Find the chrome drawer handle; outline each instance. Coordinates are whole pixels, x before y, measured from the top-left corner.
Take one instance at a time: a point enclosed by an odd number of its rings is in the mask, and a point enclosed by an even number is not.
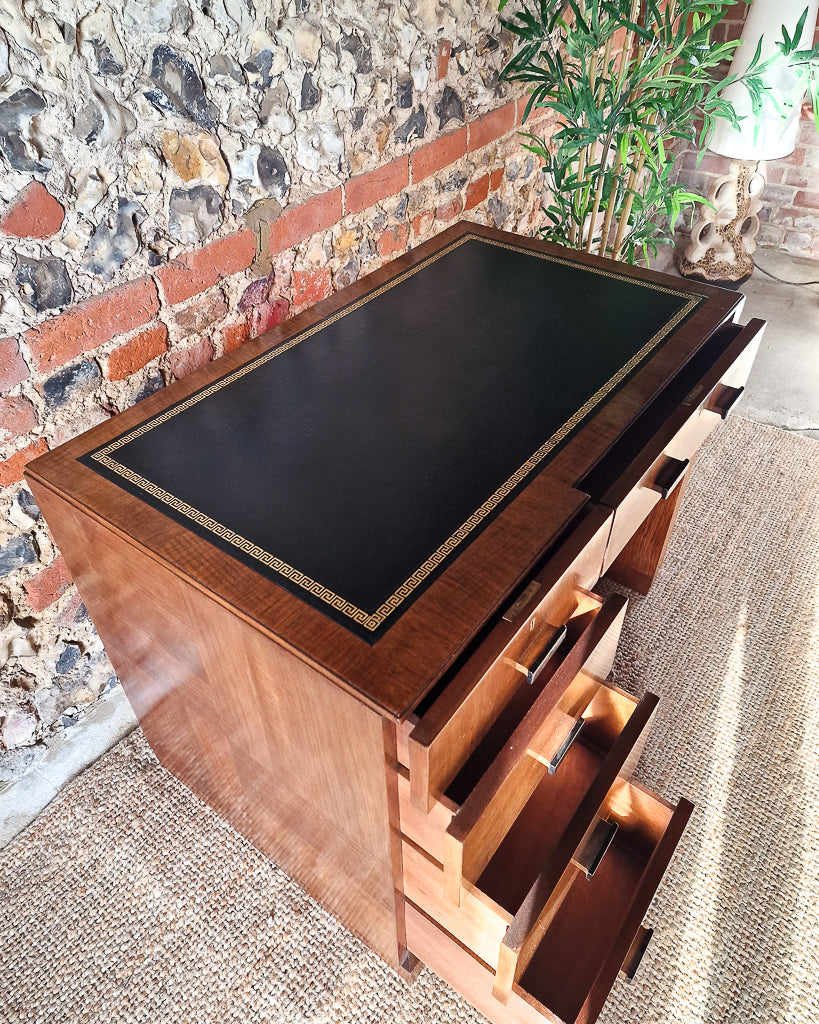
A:
[[[533,664],[528,666],[509,659],[505,659],[520,672],[524,674],[528,683],[533,684],[562,643],[567,634],[567,628],[565,624],[556,629],[544,647],[538,654]]]
[[[586,879],[591,879],[599,867],[605,854],[613,842],[619,827],[617,822],[598,819],[593,829],[573,859],[576,865],[586,872]]]
[[[548,774],[554,775],[571,747],[577,738],[584,724],[585,720],[581,717],[575,722],[558,748],[552,757],[548,762]]]
[[[653,935],[653,929],[640,926],[620,969],[629,984],[633,980],[639,967],[645,952]]]
[[[668,458],[667,462],[658,473],[650,488],[660,493],[662,500],[667,499],[682,480],[690,464],[690,459],[681,460],[673,458]]]
[[[741,386],[737,388],[727,385],[722,385],[713,392],[705,406],[706,410],[718,414],[722,419],[726,419],[729,414],[740,399],[744,392],[745,388]]]
[[[523,610],[530,602],[542,585],[537,580],[532,580],[507,610],[503,616],[503,620],[512,623],[520,616]]]

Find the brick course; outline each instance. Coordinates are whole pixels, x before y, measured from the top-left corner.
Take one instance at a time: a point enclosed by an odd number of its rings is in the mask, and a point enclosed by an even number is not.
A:
[[[310,198],[303,204],[289,208],[275,221],[269,227],[269,255],[273,256],[282,251],[291,248],[307,238],[330,227],[342,219],[343,211],[342,191],[340,187],[329,192]]]
[[[164,324],[158,324],[141,333],[110,353],[109,359],[108,376],[110,380],[115,381],[124,379],[136,372],[153,359],[165,352],[167,348],[168,330]]]
[[[77,305],[60,315],[27,332],[24,337],[41,373],[57,368],[84,352],[91,351],[117,336],[149,323],[160,309],[155,283],[149,278],[143,278],[103,293]]]
[[[370,172],[350,179],[344,187],[345,211],[348,214],[360,213],[386,197],[394,196],[409,185],[409,156],[404,156]]]
[[[220,280],[248,269],[256,258],[256,242],[254,233],[249,230],[243,230],[187,254],[158,269],[157,274],[168,302],[173,305],[182,302],[214,285]]]
[[[468,133],[467,127],[463,127],[421,147],[413,153],[411,158],[412,176],[413,182],[419,182],[436,173],[459,159],[467,153]]]
[[[0,486],[8,486],[23,479],[23,472],[25,465],[40,454],[44,454],[48,449],[47,441],[42,437],[16,453],[6,460],[0,463]]]
[[[477,150],[485,146],[516,128],[517,116],[516,102],[511,102],[481,117],[469,125],[469,143],[468,148],[470,152]]]

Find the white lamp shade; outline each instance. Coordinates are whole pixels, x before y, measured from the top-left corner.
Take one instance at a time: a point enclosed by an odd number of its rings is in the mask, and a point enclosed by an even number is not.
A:
[[[719,119],[708,147],[711,151],[732,158],[750,162],[775,159],[789,155],[795,147],[800,115],[801,97],[797,97],[789,116],[784,117],[772,102],[764,103],[761,118],[754,114],[747,89],[740,82],[727,87],[723,95],[731,102],[740,120],[740,130],[736,130],[725,120]],[[735,51],[729,74],[742,74],[751,62],[760,38],[762,42],[761,59],[765,60],[777,52],[775,42],[782,39],[782,25],[792,37],[806,6],[808,10],[800,42],[805,49],[812,45],[819,0],[752,0],[743,30],[740,44]],[[794,77],[783,69],[769,72],[765,79],[769,92],[783,99],[791,94],[795,83]]]

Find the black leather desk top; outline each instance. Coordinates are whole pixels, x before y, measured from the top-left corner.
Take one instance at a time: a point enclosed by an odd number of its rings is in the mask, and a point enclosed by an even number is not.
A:
[[[703,299],[653,282],[640,281],[469,234],[420,265],[361,298],[332,316],[80,460],[153,504],[372,643],[519,488],[602,403],[649,358]]]

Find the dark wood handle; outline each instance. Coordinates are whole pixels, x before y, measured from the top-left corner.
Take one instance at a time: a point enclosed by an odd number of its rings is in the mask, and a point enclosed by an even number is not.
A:
[[[728,385],[720,384],[714,390],[709,397],[705,406],[705,410],[718,414],[722,419],[726,418],[740,399],[745,390],[744,386],[736,387],[732,387]]]
[[[528,667],[526,673],[527,682],[532,685],[536,680],[551,658],[555,653],[567,635],[567,628],[565,624],[558,628],[541,652],[540,651],[535,662],[532,666]]]
[[[627,953],[620,970],[629,983],[634,979],[645,952],[653,935],[653,928],[647,928],[641,925]]]
[[[573,725],[548,763],[548,774],[554,775],[571,747],[579,735],[585,721],[581,716]]]
[[[687,471],[690,463],[689,459],[681,460],[669,457],[650,486],[654,490],[660,493],[663,500],[667,499],[678,485]]]
[[[574,862],[586,873],[586,878],[591,879],[600,865],[605,854],[613,842],[619,827],[617,821],[606,821],[602,819],[597,819],[593,828],[573,858]]]

